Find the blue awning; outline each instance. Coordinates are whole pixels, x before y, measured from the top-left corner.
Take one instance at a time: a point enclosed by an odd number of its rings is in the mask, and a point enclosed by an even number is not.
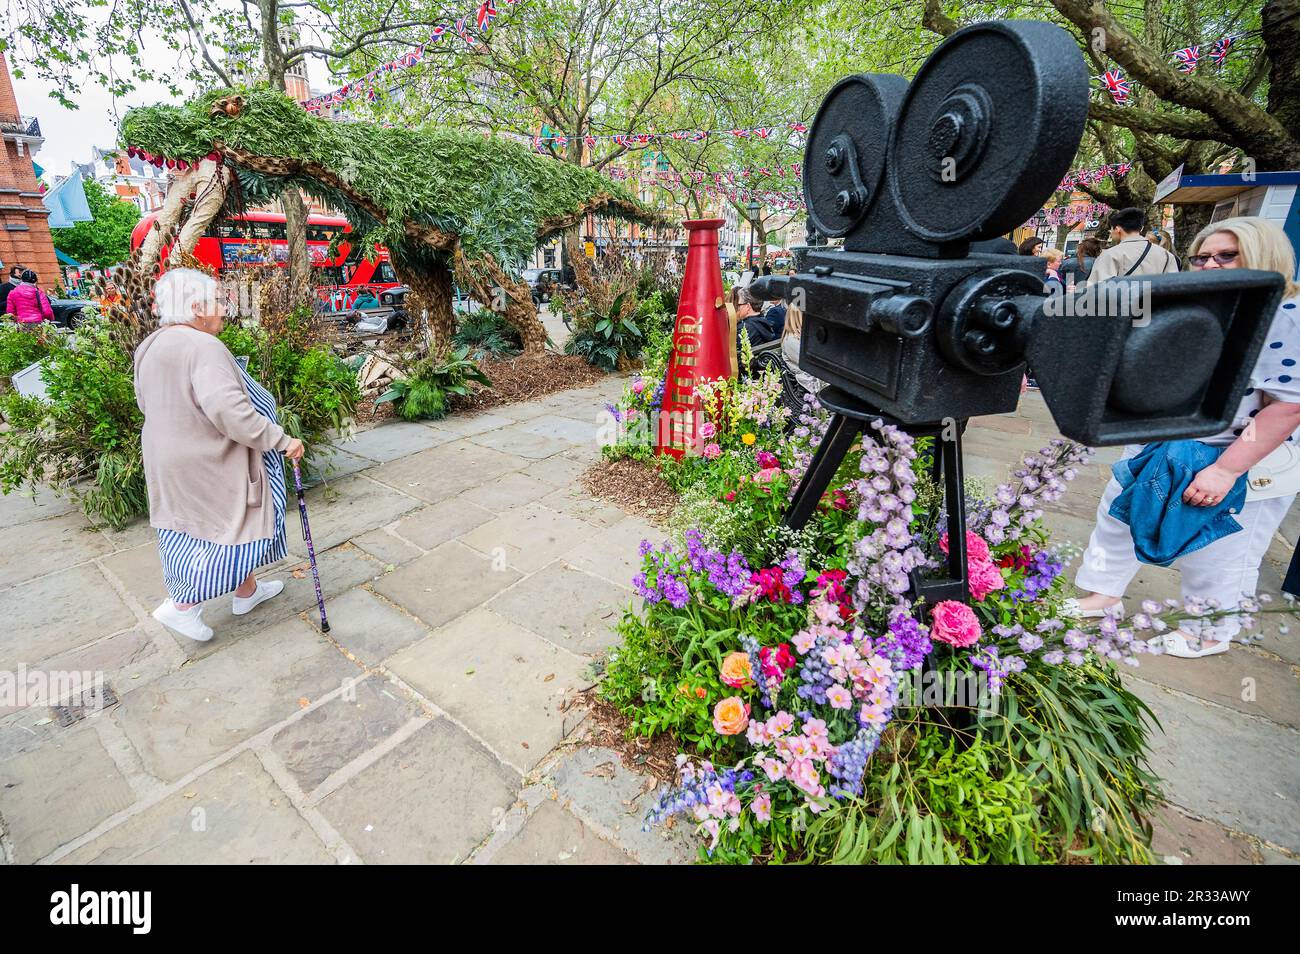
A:
[[[62,251],[56,248],[55,250],[58,263],[63,266],[76,268],[80,268],[81,264]]]
[[[93,220],[85,194],[82,173],[78,170],[56,183],[42,198],[43,203],[50,213],[48,223],[50,228],[67,228],[79,222],[88,222]]]

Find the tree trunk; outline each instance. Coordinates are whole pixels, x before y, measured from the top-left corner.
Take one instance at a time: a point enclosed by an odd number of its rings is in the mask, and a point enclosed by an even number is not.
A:
[[[1213,213],[1214,208],[1213,204],[1179,204],[1174,207],[1174,229],[1175,251],[1184,262],[1191,243],[1199,231],[1208,224]]]
[[[1270,0],[1261,10],[1262,38],[1270,63],[1267,111],[1284,126],[1294,139],[1300,140],[1300,0]]]
[[[291,292],[295,300],[306,300],[310,294],[311,282],[311,265],[306,242],[307,211],[301,195],[294,186],[290,186],[281,192],[280,202],[285,215],[289,261]],[[262,24],[262,50],[268,82],[273,89],[286,92],[285,72],[286,68],[284,51],[278,36],[279,0],[258,0]]]
[[[417,334],[422,332],[426,321],[429,332],[427,347],[429,353],[440,358],[450,350],[456,327],[455,313],[453,307],[453,285],[451,269],[444,267],[409,272],[394,263],[399,277],[410,290],[407,295],[406,306],[409,320],[414,323]]]
[[[543,353],[549,336],[539,317],[527,282],[510,278],[499,264],[489,256],[472,263],[457,249],[457,272],[486,306],[501,314],[509,324],[520,332],[524,356],[534,357]]]

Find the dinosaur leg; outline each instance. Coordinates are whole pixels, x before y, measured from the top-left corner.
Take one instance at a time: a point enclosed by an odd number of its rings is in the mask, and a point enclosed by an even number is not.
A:
[[[408,271],[397,267],[398,275],[409,288],[407,310],[412,320],[418,323],[423,318],[427,318],[431,339],[429,346],[430,354],[444,355],[450,348],[456,325],[453,303],[453,283],[450,269],[443,267]]]
[[[169,255],[169,262],[176,263],[182,252],[188,253],[193,251],[199,239],[219,213],[225,201],[230,173],[224,165],[219,166],[211,160],[205,159],[200,164],[195,190],[195,203]]]
[[[547,332],[538,315],[531,291],[526,282],[510,278],[502,267],[490,255],[471,262],[458,249],[456,254],[457,272],[473,288],[478,299],[494,310],[502,314],[506,321],[520,332],[524,355],[535,356],[543,353],[547,339]]]
[[[162,251],[162,247],[165,237],[171,234],[180,221],[185,201],[192,191],[199,174],[197,168],[192,168],[173,178],[166,199],[153,227],[146,236],[140,248],[139,270],[142,275],[153,275]]]

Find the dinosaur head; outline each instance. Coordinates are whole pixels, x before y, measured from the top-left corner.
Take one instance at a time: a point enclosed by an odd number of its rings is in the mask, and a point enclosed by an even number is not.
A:
[[[129,153],[162,167],[182,170],[208,156],[217,160],[229,159],[228,150],[232,147],[251,153],[277,155],[296,140],[305,141],[310,135],[311,124],[316,121],[288,97],[264,87],[215,90],[180,105],[157,105],[129,110],[121,124],[121,137]]]

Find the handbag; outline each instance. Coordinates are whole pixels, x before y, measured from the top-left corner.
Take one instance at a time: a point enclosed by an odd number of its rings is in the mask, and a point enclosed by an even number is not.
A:
[[[1289,441],[1285,441],[1248,470],[1246,477],[1247,481],[1246,502],[1276,498],[1300,492],[1300,447]]]

